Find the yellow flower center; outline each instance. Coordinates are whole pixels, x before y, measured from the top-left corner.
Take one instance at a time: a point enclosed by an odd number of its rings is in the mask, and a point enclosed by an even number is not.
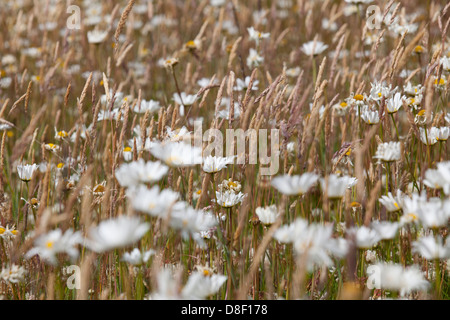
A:
[[[0,234],[3,234],[5,231],[5,229],[0,227]]]
[[[203,275],[205,276],[209,276],[210,274],[209,270],[205,269],[203,271]]]
[[[439,81],[439,84],[437,79],[435,81],[435,85],[440,84],[438,85],[444,85],[445,83],[445,81],[442,77]]]
[[[68,136],[67,132],[63,131],[60,131],[56,134],[60,137],[64,137],[63,138]]]
[[[360,94],[358,94],[354,96],[354,99],[358,101],[360,101],[364,100],[364,96]]]
[[[168,158],[167,163],[171,164],[175,164],[179,162],[180,162],[180,161],[179,157],[175,156],[172,156]]]
[[[200,189],[196,192],[199,196],[201,193],[201,189]]]
[[[196,45],[194,41],[192,40],[191,40],[187,42],[185,46],[188,48],[192,49],[196,48]]]
[[[46,244],[46,247],[50,249],[51,248],[53,247],[54,242],[50,241],[49,240]]]
[[[355,201],[351,203],[351,207],[353,208],[356,208],[361,206],[361,204]]]
[[[421,110],[418,112],[418,116],[422,116],[425,115],[426,110],[425,112],[425,110]]]
[[[237,183],[233,182],[234,181],[229,181],[228,184],[229,187],[237,187],[238,186]]]
[[[410,218],[415,221],[416,220],[418,219],[417,215],[413,213],[409,213],[408,216]]]
[[[341,104],[340,102],[340,106],[343,108],[347,107],[347,103],[346,102],[342,102]]]
[[[419,45],[417,46],[416,46],[414,50],[416,53],[420,53],[423,52],[423,47]]]
[[[124,150],[124,152],[131,152],[132,150],[132,148],[130,147],[125,147]]]
[[[350,149],[352,148],[349,148],[345,155],[348,156],[350,155],[352,150]]]
[[[97,185],[94,189],[93,191],[96,192],[103,192],[105,191],[105,187],[102,185]]]
[[[60,169],[64,167],[64,163],[58,163],[57,166],[58,169]]]
[[[11,232],[13,235],[17,235],[18,231],[16,230],[11,230]]]
[[[8,137],[13,137],[14,135],[13,131],[7,131],[7,133],[6,133]]]

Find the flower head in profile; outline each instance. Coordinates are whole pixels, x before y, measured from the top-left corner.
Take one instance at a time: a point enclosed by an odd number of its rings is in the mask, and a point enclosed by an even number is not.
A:
[[[394,197],[390,191],[387,196],[385,195],[381,196],[379,202],[385,207],[388,212],[395,212],[401,210],[402,208],[403,201],[402,200],[402,192],[399,190],[397,190],[397,195]]]
[[[373,83],[371,83],[371,88],[369,96],[371,100],[375,101],[379,101],[383,98],[388,99],[386,98],[390,98],[396,89],[396,88],[392,90],[392,85],[387,86],[382,83],[376,81]]]
[[[128,187],[140,184],[141,183],[153,183],[159,181],[162,177],[166,175],[168,171],[168,167],[159,161],[153,162],[152,161],[146,162],[142,159],[128,163],[122,164],[115,172],[115,176],[119,183],[123,187]]]
[[[425,178],[423,182],[427,187],[434,189],[442,189],[446,195],[450,195],[450,161],[445,162],[439,162],[436,169],[428,169],[425,173]]]
[[[213,214],[209,211],[197,210],[193,208],[184,202],[181,202],[176,205],[171,213],[169,225],[173,228],[181,232],[181,236],[185,239],[189,239],[190,235],[200,246],[203,246],[204,242],[201,236],[201,232],[207,232],[217,224],[217,220]]]
[[[234,88],[235,91],[239,91],[246,90],[250,85],[251,76],[247,76],[244,80],[238,78],[237,80],[236,78],[236,85]],[[251,90],[256,91],[254,90],[258,90],[258,88],[259,80],[254,79]]]
[[[166,128],[167,132],[166,141],[176,142],[183,141],[189,141],[191,140],[187,140],[191,137],[191,131],[188,130],[186,126],[181,127],[183,128],[173,129],[167,126]]]
[[[182,296],[188,299],[205,299],[210,296],[215,294],[222,286],[227,280],[227,276],[219,274],[205,274],[204,272],[194,271],[190,276],[187,282],[182,291]]]
[[[134,210],[153,216],[165,218],[169,211],[175,204],[178,200],[180,195],[168,188],[160,190],[159,186],[157,184],[150,189],[143,185],[139,185],[138,187],[127,190],[127,195],[130,199]]]
[[[375,230],[371,228],[369,228],[365,226],[360,226],[362,227],[353,227],[347,230],[347,233],[353,235],[355,238],[355,243],[358,248],[370,249],[371,248],[377,244],[381,239],[380,234]]]
[[[421,142],[425,144],[426,145],[432,145],[436,144],[438,140],[439,131],[440,130],[436,127],[427,128],[419,127],[420,137]]]
[[[436,237],[429,235],[431,236],[425,236],[420,238],[416,241],[412,242],[412,252],[420,254],[424,258],[429,260],[433,260],[446,259],[450,257],[450,247],[449,243],[443,245],[443,240],[441,236]]]
[[[180,116],[184,116],[185,112],[184,111],[184,107],[193,105],[198,98],[198,96],[196,95],[189,95],[184,92],[181,92],[181,94],[175,93],[174,92],[173,99],[180,107],[179,111],[180,115]]]
[[[374,158],[387,162],[397,161],[400,160],[401,156],[401,143],[399,142],[385,142],[387,143],[383,143],[379,144],[375,155]]]
[[[27,182],[31,181],[32,178],[35,171],[37,170],[38,166],[37,164],[33,164],[31,165],[27,164],[25,165],[21,164],[17,166],[17,172],[19,176],[19,177],[22,181]]]
[[[332,237],[333,227],[332,225],[310,224],[305,220],[301,219],[297,219],[292,223],[281,227],[275,231],[274,238],[281,243],[292,243],[295,251],[297,254],[306,260],[306,265],[309,271],[312,271],[316,266],[318,267],[325,266],[330,267],[334,264],[331,255],[340,258],[345,256],[348,250],[347,241],[341,238],[337,239]]]
[[[222,157],[212,156],[210,155],[203,159],[203,171],[209,173],[216,173],[220,171],[225,168],[228,164],[232,164],[234,162],[235,156],[226,157]]]
[[[445,71],[450,72],[450,57],[446,56],[444,56],[440,59],[440,63]]]
[[[427,200],[426,193],[422,192],[421,194],[416,193],[412,193],[411,197],[407,196],[403,197],[403,209],[402,207],[403,214],[400,218],[401,225],[405,225],[413,223],[418,225],[419,221],[419,213],[421,206],[421,204]]]
[[[249,54],[247,58],[247,66],[251,69],[255,67],[257,67],[264,61],[264,57],[260,56],[256,50],[252,48],[250,48]]]
[[[149,229],[150,227],[149,223],[142,222],[139,217],[122,216],[116,218],[112,218],[107,220],[101,221],[98,226],[91,228],[88,233],[88,237],[86,240],[87,247],[92,250],[99,253],[119,248],[130,246],[142,238]]]
[[[214,294],[220,289],[227,279],[227,276],[216,274],[205,274],[204,272],[196,271],[191,274],[183,288],[181,288],[180,278],[176,279],[172,270],[167,267],[161,270],[160,270],[157,276],[157,289],[149,297],[149,299],[156,300],[200,300],[205,299]]]
[[[327,178],[320,178],[320,182],[323,192],[327,194],[328,198],[333,199],[341,199],[345,194],[346,190],[356,185],[357,179],[353,177],[348,176],[344,176],[340,177],[334,174],[330,174]]]
[[[75,247],[83,242],[83,237],[79,231],[75,232],[70,228],[63,233],[61,229],[56,229],[40,236],[34,241],[34,247],[26,253],[25,257],[28,259],[38,254],[41,259],[51,264],[56,265],[57,261],[56,255],[60,253],[67,253],[72,260],[77,258],[79,254],[79,250]]]
[[[380,119],[379,118],[379,114],[377,110],[373,110],[373,111],[368,108],[366,108],[361,111],[361,117],[366,124],[373,125],[379,123]]]
[[[135,248],[130,252],[125,252],[122,257],[122,261],[128,262],[132,265],[138,266],[147,263],[147,262],[155,253],[156,252],[152,249],[142,252],[137,248]]]
[[[27,274],[27,270],[23,267],[15,264],[12,264],[2,269],[0,273],[0,279],[8,283],[15,284],[22,282],[25,280],[25,275]]]
[[[407,81],[409,82],[405,85],[403,87],[404,92],[408,95],[412,96],[416,96],[422,94],[424,91],[425,87],[424,87],[420,84],[414,86],[411,82]]]
[[[288,195],[301,195],[306,193],[311,187],[317,183],[319,176],[313,173],[308,172],[301,175],[296,175],[292,176],[288,175],[284,175],[273,178],[271,183],[273,187],[283,194]]]
[[[310,56],[316,56],[320,54],[325,51],[328,47],[328,45],[325,45],[323,42],[319,41],[310,41],[308,42],[303,44],[301,48],[302,52],[307,55]]]
[[[44,144],[45,151],[46,150],[48,150],[54,152],[58,151],[61,147],[55,144],[51,143],[48,143]]]
[[[379,277],[377,285],[378,285],[380,289],[398,291],[402,297],[414,291],[426,291],[430,285],[419,268],[415,265],[405,268],[400,264],[395,264],[391,262],[381,262],[377,264],[369,266],[370,269],[376,268]]]
[[[436,131],[435,136],[437,141],[444,141],[444,142],[448,140],[450,133],[450,127],[438,127]]]
[[[108,31],[104,31],[97,29],[93,29],[95,30],[89,31],[87,33],[88,42],[92,44],[99,44],[105,41],[106,38],[108,34]]]
[[[130,161],[133,159],[133,150],[132,148],[127,146],[128,147],[124,147],[122,153],[123,156],[125,161],[129,162]]]
[[[424,228],[437,229],[441,227],[447,227],[450,216],[450,200],[447,199],[443,200],[442,199],[435,197],[419,202],[419,207],[417,211],[419,219]]]
[[[270,205],[272,206],[261,207],[257,207],[255,211],[255,212],[258,217],[260,222],[265,225],[270,225],[274,223],[275,222],[278,215],[278,211],[276,205]]]
[[[403,96],[402,96],[400,92],[397,92],[395,95],[387,100],[386,103],[387,112],[390,113],[395,113],[400,109],[403,104],[403,102],[406,98]]]
[[[165,143],[155,143],[150,149],[151,154],[163,162],[170,167],[187,167],[202,163],[202,149],[182,142],[167,142]]]
[[[169,57],[171,58],[161,59],[160,61],[160,65],[170,70],[171,69],[176,65],[179,63],[179,59],[174,57]]]
[[[270,33],[263,33],[254,29],[254,27],[249,27],[251,28],[247,28],[247,30],[249,34],[250,39],[255,41],[257,43],[263,39],[266,39],[270,37]]]
[[[216,117],[221,118],[228,120],[230,119],[231,111],[231,106],[230,99],[225,97],[223,99],[222,97],[221,107],[218,108],[216,113]],[[238,119],[240,117],[241,113],[241,107],[239,103],[240,102],[235,101],[234,104],[234,113],[233,117],[234,119]]]
[[[174,101],[179,105],[189,106],[193,104],[198,98],[198,96],[196,95],[191,95],[184,93],[186,92],[181,92],[180,96],[178,93],[174,93],[173,98]]]
[[[157,101],[151,100],[145,101],[147,100],[142,100],[140,104],[141,105],[136,105],[133,109],[134,112],[136,113],[140,113],[140,114],[148,112],[151,113],[153,113],[159,110],[161,107],[160,103]]]
[[[221,206],[225,208],[230,208],[242,202],[245,196],[246,195],[241,192],[237,193],[231,190],[227,190],[223,191],[216,191],[216,195],[217,203]]]
[[[381,240],[386,240],[393,239],[396,235],[400,225],[398,222],[380,221],[377,220],[372,222],[371,227],[371,228],[377,232]]]

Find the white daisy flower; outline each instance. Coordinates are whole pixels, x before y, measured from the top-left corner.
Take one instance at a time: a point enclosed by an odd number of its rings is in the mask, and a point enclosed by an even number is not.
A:
[[[170,209],[174,207],[175,204],[178,200],[180,195],[170,189],[166,189],[160,190],[158,184],[149,189],[145,186],[141,185],[137,187],[127,190],[127,195],[130,199],[134,210],[153,216],[162,218],[166,217]]]
[[[35,171],[37,170],[38,166],[37,164],[27,165],[29,164],[23,165],[21,164],[17,166],[17,172],[19,176],[19,177],[22,181],[27,182],[31,181],[32,178]]]
[[[254,27],[249,27],[251,28],[247,28],[247,30],[249,34],[250,39],[255,41],[257,44],[260,40],[265,39],[266,39],[270,37],[270,33],[263,33],[254,29]]]
[[[266,225],[270,225],[274,223],[275,222],[278,215],[278,211],[276,205],[270,205],[272,206],[260,207],[255,208],[255,212],[262,224]]]
[[[152,155],[164,162],[167,165],[171,167],[187,167],[202,163],[202,149],[197,147],[192,147],[192,146],[182,142],[169,142],[165,143],[156,143],[149,149]]]
[[[308,172],[301,175],[296,175],[292,176],[288,175],[284,175],[273,178],[271,183],[273,187],[274,187],[280,192],[286,195],[300,195],[304,194],[314,185],[315,185],[319,178],[319,176],[313,173]]]
[[[67,253],[71,259],[74,260],[78,258],[79,252],[76,246],[82,243],[83,239],[80,231],[75,232],[71,229],[66,230],[64,234],[61,229],[56,229],[38,237],[34,242],[33,248],[26,253],[25,257],[29,259],[35,255],[39,255],[41,259],[51,264],[56,265],[57,261],[56,255],[60,253]]]
[[[240,203],[241,203],[245,196],[246,195],[241,192],[237,193],[233,191],[229,190],[224,190],[226,191],[216,191],[216,193],[217,203],[221,206],[225,208],[230,208]]]
[[[216,173],[220,171],[225,168],[228,164],[232,164],[234,162],[235,156],[225,157],[221,157],[213,156],[209,155],[209,156],[203,159],[203,171],[209,173]]]
[[[310,41],[308,42],[303,44],[301,48],[302,52],[309,56],[315,56],[320,54],[325,51],[328,47],[328,45],[325,45],[323,42],[319,41]]]
[[[405,268],[400,264],[381,262],[369,267],[375,267],[379,276],[378,283],[379,289],[399,291],[400,295],[404,296],[414,291],[426,291],[430,285],[419,268],[415,265]]]
[[[140,184],[141,183],[153,183],[159,181],[164,176],[168,173],[168,167],[160,162],[159,161],[153,162],[152,161],[146,162],[142,159],[138,159],[140,160],[127,163],[123,164],[117,168],[115,172],[115,176],[119,183],[123,187],[128,187]]]
[[[144,223],[137,217],[125,216],[123,215],[116,218],[112,218],[108,220],[101,221],[99,225],[90,229],[88,233],[87,243],[86,244],[89,249],[99,253],[119,248],[128,247],[141,239],[150,228],[149,223]]]
[[[353,177],[348,176],[344,176],[340,177],[334,174],[328,175],[328,179],[322,178],[321,177],[320,182],[323,192],[327,194],[328,198],[333,199],[339,199],[344,196],[347,189],[352,187],[357,184],[357,179]]]
[[[141,252],[138,248],[134,248],[131,252],[125,252],[122,257],[122,261],[128,262],[132,265],[138,266],[147,263],[151,256],[155,255],[155,251],[151,249],[147,251],[141,253]]]
[[[401,143],[399,142],[385,142],[387,143],[383,143],[379,144],[375,155],[374,158],[388,162],[396,161],[400,160],[401,156]]]

